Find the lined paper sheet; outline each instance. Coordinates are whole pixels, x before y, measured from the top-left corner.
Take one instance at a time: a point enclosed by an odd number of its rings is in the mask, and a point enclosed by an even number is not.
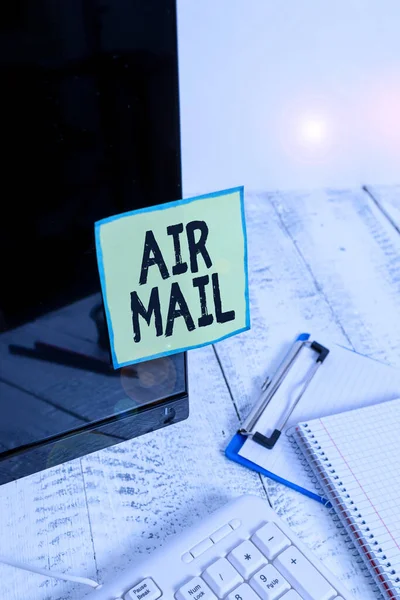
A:
[[[390,400],[400,397],[400,371],[336,345],[326,343],[318,338],[318,341],[330,348],[330,353],[315,375],[301,400],[291,416],[285,429],[273,450],[264,448],[250,439],[246,440],[238,454],[280,477],[314,493],[315,489],[306,473],[299,466],[298,457],[286,434],[291,431],[296,424],[305,420],[340,413],[347,410]],[[288,410],[296,397],[309,370],[315,362],[316,353],[304,348],[268,407],[258,422],[257,431],[268,436],[280,424],[282,417]]]
[[[317,475],[325,484],[325,490],[338,514],[342,515],[343,524],[352,525],[353,535],[360,536],[360,541],[355,543],[374,576],[382,584],[386,581],[382,590],[389,599],[400,599],[400,399],[393,401],[300,424],[296,438]]]

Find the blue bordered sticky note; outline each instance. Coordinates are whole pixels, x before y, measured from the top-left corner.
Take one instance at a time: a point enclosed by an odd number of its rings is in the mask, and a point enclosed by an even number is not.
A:
[[[215,342],[249,329],[250,325],[248,287],[247,250],[243,186],[222,191],[120,214],[95,222],[95,233],[97,258],[111,347],[112,361],[115,368],[191,349]]]

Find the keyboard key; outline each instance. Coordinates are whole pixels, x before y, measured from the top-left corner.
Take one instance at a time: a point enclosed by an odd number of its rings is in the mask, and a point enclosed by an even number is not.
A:
[[[193,557],[190,553],[186,552],[181,556],[181,560],[185,563],[187,564],[193,561]]]
[[[147,600],[155,600],[161,597],[162,593],[155,583],[152,578],[146,578],[139,583],[128,592],[125,596],[125,600],[140,600],[145,598]]]
[[[303,600],[301,596],[295,591],[293,590],[291,590],[285,594],[284,595],[280,600]],[[337,599],[335,597],[335,600],[340,600],[339,598]]]
[[[215,544],[225,537],[231,533],[232,533],[232,528],[227,524],[222,527],[209,536],[211,537],[210,538],[213,542]]]
[[[238,519],[234,519],[229,522],[230,527],[234,530],[237,529],[241,526],[241,521]]]
[[[257,530],[251,539],[260,550],[269,560],[273,560],[277,555],[290,545],[290,541],[274,523],[268,523]]]
[[[223,597],[230,592],[237,586],[243,582],[242,578],[233,566],[224,557],[215,562],[203,572],[202,576],[206,582],[219,598]]]
[[[260,600],[259,598],[248,584],[244,583],[237,588],[226,597],[226,600]]]
[[[263,600],[275,600],[281,597],[283,593],[290,589],[290,586],[280,573],[271,564],[264,567],[253,576],[249,583],[256,592],[261,598]]]
[[[298,549],[292,546],[280,554],[273,563],[288,580],[293,588],[301,595],[304,600],[332,600],[337,597],[337,592],[333,588],[315,567],[302,555]]]
[[[199,577],[195,577],[179,589],[175,596],[176,600],[216,600],[216,596],[212,592],[203,580]]]
[[[246,540],[231,551],[227,557],[228,559],[244,579],[249,579],[258,569],[267,564],[267,560],[256,547],[253,543],[248,540]]]
[[[194,558],[198,557],[211,547],[214,545],[211,539],[210,538],[206,538],[201,542],[191,549],[190,552]]]

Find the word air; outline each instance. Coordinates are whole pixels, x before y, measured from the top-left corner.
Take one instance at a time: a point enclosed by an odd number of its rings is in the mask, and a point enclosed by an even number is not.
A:
[[[235,310],[223,311],[219,278],[218,272],[214,272],[192,277],[192,274],[199,273],[199,262],[204,272],[204,264],[208,270],[212,268],[213,263],[206,246],[209,230],[205,221],[196,220],[188,223],[184,229],[183,222],[166,227],[166,235],[170,236],[174,251],[175,264],[169,267],[165,261],[159,245],[152,230],[146,230],[139,282],[139,286],[146,286],[150,269],[157,269],[162,281],[173,277],[169,290],[169,299],[166,307],[160,304],[160,295],[158,286],[152,287],[150,294],[145,294],[149,299],[146,307],[140,297],[140,291],[131,291],[130,298],[132,315],[133,337],[135,342],[141,342],[141,326],[145,323],[150,327],[154,327],[156,336],[172,336],[176,319],[183,319],[188,331],[211,325],[213,322],[224,323],[235,319]],[[178,280],[190,277],[192,288],[198,290],[196,294],[186,299]],[[188,251],[189,262],[182,261],[182,242]],[[194,306],[193,297],[197,298]],[[187,281],[185,281],[185,288],[187,291]],[[211,313],[209,309],[209,303],[212,307]]]

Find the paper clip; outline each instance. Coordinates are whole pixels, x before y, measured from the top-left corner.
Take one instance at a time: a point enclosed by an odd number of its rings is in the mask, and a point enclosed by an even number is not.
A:
[[[275,445],[294,410],[298,404],[318,369],[329,354],[329,350],[315,341],[311,342],[307,340],[297,340],[285,358],[278,368],[272,379],[268,378],[263,382],[261,397],[259,401],[245,420],[239,430],[240,434],[251,437],[257,443],[268,449],[272,449]],[[273,432],[270,437],[266,436],[255,430],[258,420],[266,409],[296,360],[300,352],[304,347],[308,347],[317,353],[316,362],[311,368],[300,392],[292,404],[288,413],[284,416],[280,425]]]

